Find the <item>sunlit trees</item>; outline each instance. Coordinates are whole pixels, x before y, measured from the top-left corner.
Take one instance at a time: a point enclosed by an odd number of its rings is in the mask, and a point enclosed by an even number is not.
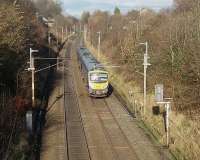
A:
[[[26,32],[25,31],[27,26],[26,25],[24,22],[24,17],[23,13],[17,10],[14,6],[3,4],[1,4],[0,9],[0,33],[1,37],[0,38],[0,46],[3,47],[8,47],[17,51],[18,51],[24,48],[25,40],[26,40],[25,37]]]
[[[83,24],[87,24],[90,16],[90,13],[88,12],[83,12],[81,16],[81,21]]]
[[[129,12],[125,15],[120,14],[119,8],[116,7],[112,15],[102,16],[103,12],[98,11],[91,15],[89,19],[88,24],[93,35],[92,41],[96,43],[96,32],[100,30],[102,33],[102,46],[103,52],[108,53],[112,59],[113,63],[119,63],[126,69],[122,71],[128,76],[133,74],[132,79],[127,79],[135,81],[142,86],[141,80],[141,76],[138,75],[138,72],[142,72],[142,51],[138,44],[141,42],[148,41],[150,46],[149,50],[151,67],[150,67],[148,80],[149,90],[151,92],[155,83],[163,83],[166,87],[166,95],[173,97],[176,103],[175,108],[180,111],[186,111],[199,107],[200,103],[199,99],[200,81],[200,67],[199,63],[200,57],[199,51],[200,49],[199,45],[200,41],[200,11],[199,13],[200,3],[198,0],[175,0],[175,7],[172,9],[163,10],[158,13],[148,9],[141,9],[140,11],[134,10]]]
[[[56,56],[56,51],[58,51],[59,45],[56,45],[57,43],[55,36],[51,32],[51,45],[48,44],[48,38],[50,29],[47,24],[47,20],[51,19],[55,23],[54,26],[72,26],[76,19],[69,17],[64,17],[61,13],[61,9],[60,4],[52,0],[40,0],[36,1],[20,0],[0,0],[0,73],[0,113],[0,159],[16,159],[16,154],[19,160],[21,158],[29,159],[22,154],[24,152],[24,147],[21,147],[20,139],[26,139],[21,133],[24,128],[24,114],[25,110],[31,107],[30,103],[31,99],[31,73],[25,70],[29,67],[29,48],[37,49],[40,51],[34,56],[41,57]],[[35,97],[37,102],[42,100],[44,95],[44,87],[49,75],[54,70],[45,70],[35,75]],[[35,66],[37,69],[46,67],[55,62],[46,60],[44,61],[35,61]],[[9,157],[5,157],[6,152],[8,153]],[[17,146],[19,142],[20,146]],[[26,149],[30,149],[28,146]]]
[[[40,14],[46,17],[55,17],[57,15],[61,15],[61,11],[62,11],[60,3],[57,2],[52,0],[37,0],[35,3],[36,8],[39,10]]]

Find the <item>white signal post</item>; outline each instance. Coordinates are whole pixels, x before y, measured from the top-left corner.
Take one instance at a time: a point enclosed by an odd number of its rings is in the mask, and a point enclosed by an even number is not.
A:
[[[145,48],[144,59],[143,65],[144,67],[144,94],[143,99],[144,97],[143,102],[144,103],[143,106],[144,106],[143,110],[143,114],[145,115],[146,107],[146,99],[147,95],[146,91],[147,81],[147,74],[146,76],[147,72],[147,67],[152,64],[148,63],[149,56],[148,55],[148,42],[144,42],[146,43],[140,43],[141,45],[145,45],[146,49]]]
[[[32,53],[37,52],[39,51],[37,50],[33,50],[31,47],[30,49],[30,68],[27,68],[29,69],[27,70],[32,72],[32,107],[36,106],[35,105],[35,88],[34,81],[35,77],[33,76],[35,76],[34,72],[35,73],[34,58],[32,54]]]

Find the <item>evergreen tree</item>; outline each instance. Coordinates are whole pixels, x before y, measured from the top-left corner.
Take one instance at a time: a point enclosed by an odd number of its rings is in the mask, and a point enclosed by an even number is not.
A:
[[[121,13],[120,9],[118,9],[120,8],[116,6],[114,10],[114,14],[116,15],[120,15]]]

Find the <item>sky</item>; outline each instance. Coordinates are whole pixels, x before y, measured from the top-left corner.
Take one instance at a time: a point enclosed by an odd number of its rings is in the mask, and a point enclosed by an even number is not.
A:
[[[84,11],[88,11],[92,12],[98,9],[100,10],[107,11],[111,12],[111,14],[116,6],[119,7],[122,13],[125,13],[133,9],[137,9],[145,7],[157,10],[164,8],[166,8],[172,6],[173,2],[173,0],[59,0],[61,1],[64,12],[73,16],[80,17],[81,13]]]

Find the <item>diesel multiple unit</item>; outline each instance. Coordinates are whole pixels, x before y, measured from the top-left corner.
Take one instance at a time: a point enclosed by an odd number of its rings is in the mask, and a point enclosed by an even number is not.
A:
[[[79,65],[80,68],[84,79],[87,84],[87,87],[89,95],[93,97],[103,97],[108,95],[109,82],[108,81],[108,73],[101,65],[92,55],[88,49],[84,47],[81,47],[77,49],[77,53],[78,57]]]

